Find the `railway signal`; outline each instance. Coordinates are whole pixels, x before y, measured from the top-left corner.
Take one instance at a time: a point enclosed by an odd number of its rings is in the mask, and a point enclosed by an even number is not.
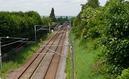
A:
[[[2,69],[2,59],[1,48],[1,37],[0,39],[0,69]]]

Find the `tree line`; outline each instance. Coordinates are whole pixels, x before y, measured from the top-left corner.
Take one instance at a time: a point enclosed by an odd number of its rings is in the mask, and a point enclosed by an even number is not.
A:
[[[30,39],[34,38],[34,25],[38,25],[51,26],[56,25],[57,23],[53,7],[49,17],[45,16],[40,16],[37,12],[33,11],[23,12],[22,11],[18,12],[0,12],[0,36],[3,37],[9,36],[12,37],[23,37],[32,38]]]
[[[0,36],[7,37],[5,36],[16,37],[29,37],[31,38],[34,34],[34,25],[38,25],[42,24],[42,20],[40,16],[37,12],[31,11],[27,12],[0,12]]]
[[[98,0],[88,0],[88,2],[86,4],[82,5],[82,9],[78,16],[73,19],[72,23],[73,29],[72,27],[72,31],[75,35],[77,40],[81,38],[81,41],[85,43],[88,39],[93,40],[98,39],[98,45],[102,47],[103,47],[103,51],[101,55],[99,57],[103,62],[104,69],[103,70],[102,69],[103,73],[108,73],[109,75],[110,76],[106,78],[109,79],[129,79],[129,40],[129,2],[125,0],[108,0],[105,6],[100,6]]]

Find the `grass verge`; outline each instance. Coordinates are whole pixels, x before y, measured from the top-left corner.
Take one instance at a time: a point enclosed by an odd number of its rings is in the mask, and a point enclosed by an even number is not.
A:
[[[29,59],[38,48],[39,46],[39,44],[38,43],[32,44],[23,49],[19,52],[16,53],[18,54],[12,55],[11,59],[12,57],[13,59],[6,62],[3,62],[2,65],[1,74],[2,72],[2,79],[5,79],[8,73],[18,68],[24,63],[28,60],[26,59]]]
[[[75,79],[105,79],[103,74],[96,72],[100,69],[99,68],[97,65],[96,61],[98,57],[98,56],[102,51],[103,48],[99,46],[97,48],[96,44],[96,40],[90,40],[82,44],[82,42],[81,44],[79,39],[74,40],[76,39],[74,39],[74,34],[71,33],[70,35],[70,39],[72,40],[74,45],[72,46],[74,46],[75,60]],[[70,58],[68,54],[67,62],[67,66],[66,71],[67,75],[67,79],[72,79],[68,76],[71,74],[71,69],[70,71],[71,67]]]
[[[72,66],[71,61],[71,59],[70,48],[68,48],[68,52],[66,62],[66,79],[71,79],[71,74],[72,72],[71,73],[72,68],[71,64]]]

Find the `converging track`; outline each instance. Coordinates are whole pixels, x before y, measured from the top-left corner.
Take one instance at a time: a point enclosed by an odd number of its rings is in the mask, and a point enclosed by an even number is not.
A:
[[[41,46],[41,48],[39,48],[39,49],[26,64],[22,67],[13,73],[9,75],[8,79],[56,79],[56,77],[58,69],[60,62],[61,56],[63,56],[63,50],[65,43],[67,31],[67,24],[65,28],[65,26],[61,28],[50,38],[46,44]]]

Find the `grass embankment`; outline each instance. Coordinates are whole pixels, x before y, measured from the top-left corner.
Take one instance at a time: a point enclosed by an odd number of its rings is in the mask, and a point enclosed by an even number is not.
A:
[[[41,43],[42,45],[45,39],[43,39],[35,43],[29,45],[25,47],[20,51],[18,52],[14,55],[13,54],[12,60],[6,61],[8,62],[3,62],[2,65],[1,73],[2,79],[5,79],[8,73],[18,68],[24,64],[26,62],[27,62],[28,59],[32,57],[33,53],[35,53],[41,45]],[[48,37],[52,36],[50,34],[47,38],[48,40]]]
[[[2,78],[3,76],[5,78],[9,72],[10,72],[18,68],[24,63],[25,63],[27,59],[29,59],[32,55],[37,49],[39,46],[39,44],[35,44],[37,43],[33,44],[32,44],[23,49],[19,52],[17,52],[17,53],[14,57],[13,55],[13,60],[10,60],[6,62],[3,62],[2,67],[2,71],[1,69],[2,74]]]
[[[75,79],[105,79],[104,76],[105,75],[103,75],[99,73],[98,74],[99,68],[98,64],[97,66],[97,61],[96,61],[98,57],[98,56],[102,51],[102,47],[98,46],[97,46],[96,42],[98,41],[96,40],[90,40],[84,43],[80,43],[80,40],[78,39],[75,40],[74,38],[74,34],[70,34],[70,38],[73,42],[75,57]],[[70,56],[68,56],[67,61],[67,70],[66,68],[67,75],[67,79],[72,79],[70,78],[71,72],[70,68],[71,70]]]
[[[72,71],[72,65],[71,67],[72,63],[71,65],[71,58],[70,49],[69,47],[68,52],[66,62],[66,79],[71,79],[71,73],[72,75],[71,69]]]

